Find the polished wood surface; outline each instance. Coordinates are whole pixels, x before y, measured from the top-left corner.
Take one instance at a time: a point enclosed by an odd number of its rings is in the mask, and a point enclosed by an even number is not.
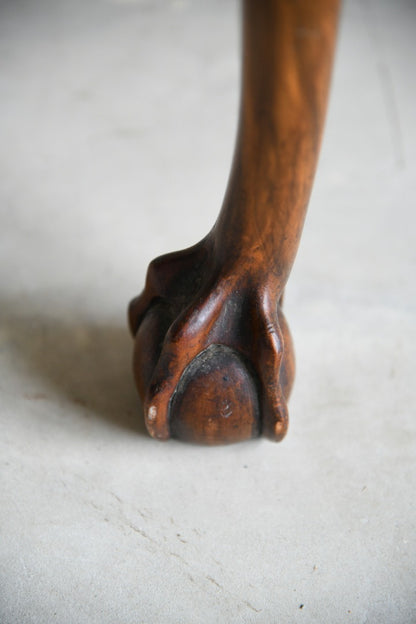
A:
[[[245,0],[243,4],[243,69],[240,118],[233,164],[223,205],[217,221],[210,233],[193,248],[159,257],[150,264],[143,293],[131,302],[129,309],[130,328],[135,337],[134,374],[144,404],[146,425],[150,434],[159,439],[178,438],[201,443],[214,444],[232,442],[262,435],[277,441],[284,437],[288,426],[287,403],[294,377],[294,354],[289,330],[281,308],[284,290],[297,251],[316,168],[325,114],[335,41],[339,0]]]

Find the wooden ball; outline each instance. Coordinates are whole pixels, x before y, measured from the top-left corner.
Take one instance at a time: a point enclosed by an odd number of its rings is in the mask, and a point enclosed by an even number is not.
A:
[[[183,440],[205,444],[223,444],[241,441],[259,436],[260,432],[260,415],[257,386],[241,355],[229,347],[219,344],[213,344],[197,355],[184,371],[170,405],[170,428],[172,436]]]

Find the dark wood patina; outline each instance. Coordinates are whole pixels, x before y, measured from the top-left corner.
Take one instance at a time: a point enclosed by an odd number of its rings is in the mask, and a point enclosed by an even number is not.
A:
[[[283,292],[297,251],[316,168],[326,108],[339,6],[339,0],[244,0],[243,5],[243,71],[240,120],[232,169],[223,205],[218,220],[206,238],[192,248],[160,257],[150,262],[144,292],[132,301],[129,308],[130,328],[135,338],[134,375],[144,404],[146,427],[153,437],[164,440],[170,437],[207,444],[234,442],[263,435],[277,442],[284,437],[288,426],[287,403],[294,377],[294,353],[289,330],[282,311]]]

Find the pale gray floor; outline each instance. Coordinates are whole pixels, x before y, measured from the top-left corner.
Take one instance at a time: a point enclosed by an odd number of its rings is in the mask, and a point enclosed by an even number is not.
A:
[[[0,391],[1,395],[0,612],[1,624],[107,624],[228,622],[409,624],[416,622],[415,467],[415,371],[416,5],[415,1],[345,1],[329,117],[320,166],[300,251],[287,292],[286,309],[296,343],[299,370],[291,406],[291,430],[280,446],[264,440],[229,447],[209,449],[153,441],[145,434],[130,371],[131,342],[125,326],[125,305],[142,287],[146,266],[153,256],[194,243],[209,230],[219,209],[228,173],[236,123],[239,62],[237,4],[223,0],[21,0],[0,5]]]

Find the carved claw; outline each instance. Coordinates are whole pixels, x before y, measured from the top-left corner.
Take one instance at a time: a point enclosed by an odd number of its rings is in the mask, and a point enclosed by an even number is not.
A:
[[[134,369],[137,386],[144,402],[145,422],[151,436],[165,440],[171,436],[195,442],[213,444],[232,442],[263,435],[277,441],[284,437],[288,423],[286,403],[293,379],[294,367],[292,343],[288,329],[273,289],[266,283],[258,283],[240,271],[227,275],[216,269],[209,241],[205,240],[191,249],[161,257],[152,262],[149,268],[144,292],[130,303],[129,314],[130,327],[135,338]]]

